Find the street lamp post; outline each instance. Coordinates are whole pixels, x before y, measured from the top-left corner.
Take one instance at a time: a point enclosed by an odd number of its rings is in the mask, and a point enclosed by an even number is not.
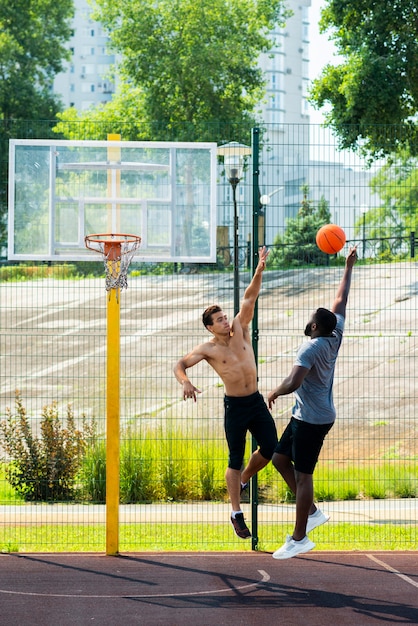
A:
[[[245,158],[251,154],[251,148],[243,144],[236,142],[230,142],[217,148],[217,154],[224,157],[224,164],[227,178],[232,187],[233,197],[234,223],[233,222],[234,234],[233,240],[234,260],[234,317],[239,311],[240,301],[239,278],[239,260],[238,256],[239,246],[239,226],[237,206],[236,191],[237,186],[242,178]]]

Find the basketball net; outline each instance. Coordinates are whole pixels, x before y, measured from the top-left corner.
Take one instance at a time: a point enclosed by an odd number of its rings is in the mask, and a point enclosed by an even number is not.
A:
[[[139,247],[141,242],[141,237],[135,235],[113,234],[94,234],[85,237],[85,241],[86,247],[101,254],[103,258],[104,266],[106,277],[105,284],[106,290],[127,288],[128,284],[127,279],[128,268],[136,251]]]

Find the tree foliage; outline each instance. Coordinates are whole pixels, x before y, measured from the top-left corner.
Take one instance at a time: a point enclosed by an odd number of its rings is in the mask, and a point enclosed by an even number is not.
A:
[[[54,120],[61,105],[50,89],[54,75],[62,70],[64,60],[68,58],[69,53],[65,47],[65,42],[71,37],[71,19],[73,15],[73,0],[0,0],[0,243],[6,240],[7,186],[7,170],[8,140],[12,137],[22,137],[44,138],[52,135],[52,123],[43,124],[39,120]]]
[[[381,200],[380,207],[370,207],[356,223],[356,233],[360,234],[363,229],[367,229],[367,238],[380,240],[378,251],[380,257],[383,253],[387,256],[388,248],[393,255],[401,253],[405,248],[405,242],[409,237],[411,232],[418,233],[418,159],[411,156],[408,151],[403,150],[399,152],[397,156],[387,161],[380,169],[370,182],[372,192],[379,195]]]
[[[277,235],[273,244],[273,249],[269,257],[269,265],[292,266],[293,267],[310,264],[324,264],[328,256],[320,250],[316,244],[316,234],[320,227],[330,222],[331,217],[328,204],[323,196],[316,207],[309,198],[309,187],[305,184],[302,188],[303,195],[298,213],[296,217],[287,219],[286,228],[283,236]]]
[[[281,23],[287,14],[283,7],[283,0],[172,0],[130,0],[96,0],[96,18],[108,29],[114,49],[122,56],[119,71],[123,81],[121,89],[112,103],[74,117],[74,112],[64,114],[62,120],[75,120],[99,119],[107,127],[112,118],[119,124],[123,115],[135,121],[136,128],[128,127],[131,136],[123,138],[197,140],[213,139],[218,129],[222,129],[222,139],[248,140],[249,129],[256,123],[257,106],[264,94],[265,79],[258,63],[259,55],[272,49],[273,42],[269,34],[276,25]],[[237,127],[229,131],[233,124],[239,124],[247,136],[237,134]],[[132,89],[135,94],[135,101],[129,96]]]
[[[3,121],[17,119],[52,119],[60,105],[50,92],[51,81],[55,75],[62,70],[64,60],[70,57],[64,43],[71,37],[71,20],[74,10],[72,0],[5,0],[0,0],[0,117]]]
[[[360,149],[375,156],[394,152],[399,148],[408,146],[416,154],[418,150],[416,115],[418,111],[418,6],[415,0],[373,0],[328,0],[322,14],[320,26],[322,32],[330,30],[330,38],[334,40],[338,54],[345,59],[339,66],[327,65],[319,78],[314,81],[311,92],[311,101],[317,109],[330,104],[330,109],[326,116],[326,124],[336,131],[341,148]]]

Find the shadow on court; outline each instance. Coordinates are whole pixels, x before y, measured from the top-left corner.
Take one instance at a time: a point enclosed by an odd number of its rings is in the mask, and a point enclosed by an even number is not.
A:
[[[179,626],[185,624],[246,626],[270,624],[299,625],[343,624],[360,626],[375,624],[418,624],[418,552],[391,552],[367,553],[315,552],[284,561],[276,561],[267,553],[144,553],[113,557],[95,554],[4,554],[0,556],[0,593],[1,623],[11,626],[36,624],[60,626],[93,624],[108,625],[131,624]]]

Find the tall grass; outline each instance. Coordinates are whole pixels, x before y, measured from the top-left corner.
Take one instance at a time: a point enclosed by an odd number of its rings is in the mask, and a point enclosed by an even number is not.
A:
[[[314,476],[315,496],[318,500],[328,501],[339,500],[368,499],[403,498],[414,498],[418,496],[418,478],[416,470],[416,462],[412,461],[392,460],[394,461],[383,461],[363,462],[361,466],[346,464],[320,463]]]
[[[224,476],[227,463],[227,457],[224,441],[197,439],[185,442],[173,435],[172,440],[160,440],[160,434],[148,432],[146,437],[141,439],[122,439],[120,458],[120,500],[122,504],[178,501],[214,501],[223,502],[228,499]],[[319,462],[314,476],[315,498],[319,501],[340,501],[361,499],[418,498],[418,476],[416,470],[416,462],[393,460],[356,465]],[[106,454],[105,443],[102,439],[88,449],[83,461],[83,466],[79,476],[78,502],[104,503],[106,491]],[[258,499],[260,503],[284,503],[294,501],[293,495],[270,463],[258,476]],[[16,503],[21,500],[6,480],[4,466],[0,464],[0,504]]]

